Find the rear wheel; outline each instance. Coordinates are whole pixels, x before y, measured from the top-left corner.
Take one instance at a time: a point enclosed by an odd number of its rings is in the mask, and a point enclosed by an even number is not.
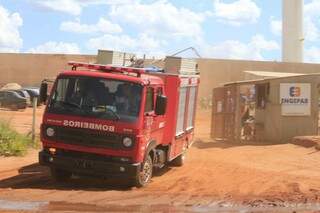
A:
[[[152,177],[153,170],[153,166],[152,159],[150,155],[148,155],[148,156],[144,161],[142,164],[140,171],[137,172],[134,182],[136,182],[133,184],[137,187],[142,187],[147,185],[150,181]]]
[[[55,168],[50,168],[51,174],[51,175],[54,179],[54,180],[58,182],[62,182],[67,180],[71,178],[72,175],[73,174],[67,171]]]

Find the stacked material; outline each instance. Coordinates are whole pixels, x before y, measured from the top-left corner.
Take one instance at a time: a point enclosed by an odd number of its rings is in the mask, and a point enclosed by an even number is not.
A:
[[[196,60],[192,59],[176,57],[171,56],[167,56],[165,60],[165,72],[168,73],[184,75],[194,75],[198,74],[198,65]]]
[[[20,90],[22,88],[19,84],[15,83],[9,83],[7,84],[2,87],[1,88],[0,90]]]

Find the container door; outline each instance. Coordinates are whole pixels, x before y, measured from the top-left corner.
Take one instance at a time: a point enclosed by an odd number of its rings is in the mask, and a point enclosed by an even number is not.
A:
[[[217,140],[224,140],[231,141],[235,139],[235,120],[236,98],[236,87],[221,87],[213,89],[212,112],[211,135],[211,137]]]
[[[172,143],[170,158],[173,158],[181,154],[182,152],[185,141],[185,125],[186,109],[187,91],[187,87],[180,87],[178,91],[179,91],[179,96],[177,102],[178,106],[176,107],[178,108],[176,120],[176,127],[174,135],[175,139]]]

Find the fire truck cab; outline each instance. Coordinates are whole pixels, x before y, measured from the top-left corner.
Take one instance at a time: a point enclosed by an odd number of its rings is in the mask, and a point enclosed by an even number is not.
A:
[[[198,74],[186,74],[172,73],[178,71],[170,68],[173,72],[149,72],[144,68],[139,68],[85,63],[69,62],[72,69],[61,72],[57,77],[49,96],[47,94],[47,86],[45,82],[41,85],[40,100],[47,103],[41,126],[41,139],[43,148],[39,153],[39,163],[49,167],[54,178],[59,181],[69,179],[72,174],[83,175],[90,175],[106,177],[125,177],[138,187],[144,186],[150,182],[154,168],[160,168],[169,162],[177,166],[182,166],[184,162],[186,151],[192,144],[194,132],[194,126],[199,78]]]

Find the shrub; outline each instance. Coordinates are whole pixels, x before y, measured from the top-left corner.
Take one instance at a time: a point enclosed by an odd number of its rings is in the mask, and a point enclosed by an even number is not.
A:
[[[30,137],[20,134],[11,128],[8,122],[0,121],[0,155],[3,156],[21,156],[25,154],[28,148],[34,146],[34,145]]]

